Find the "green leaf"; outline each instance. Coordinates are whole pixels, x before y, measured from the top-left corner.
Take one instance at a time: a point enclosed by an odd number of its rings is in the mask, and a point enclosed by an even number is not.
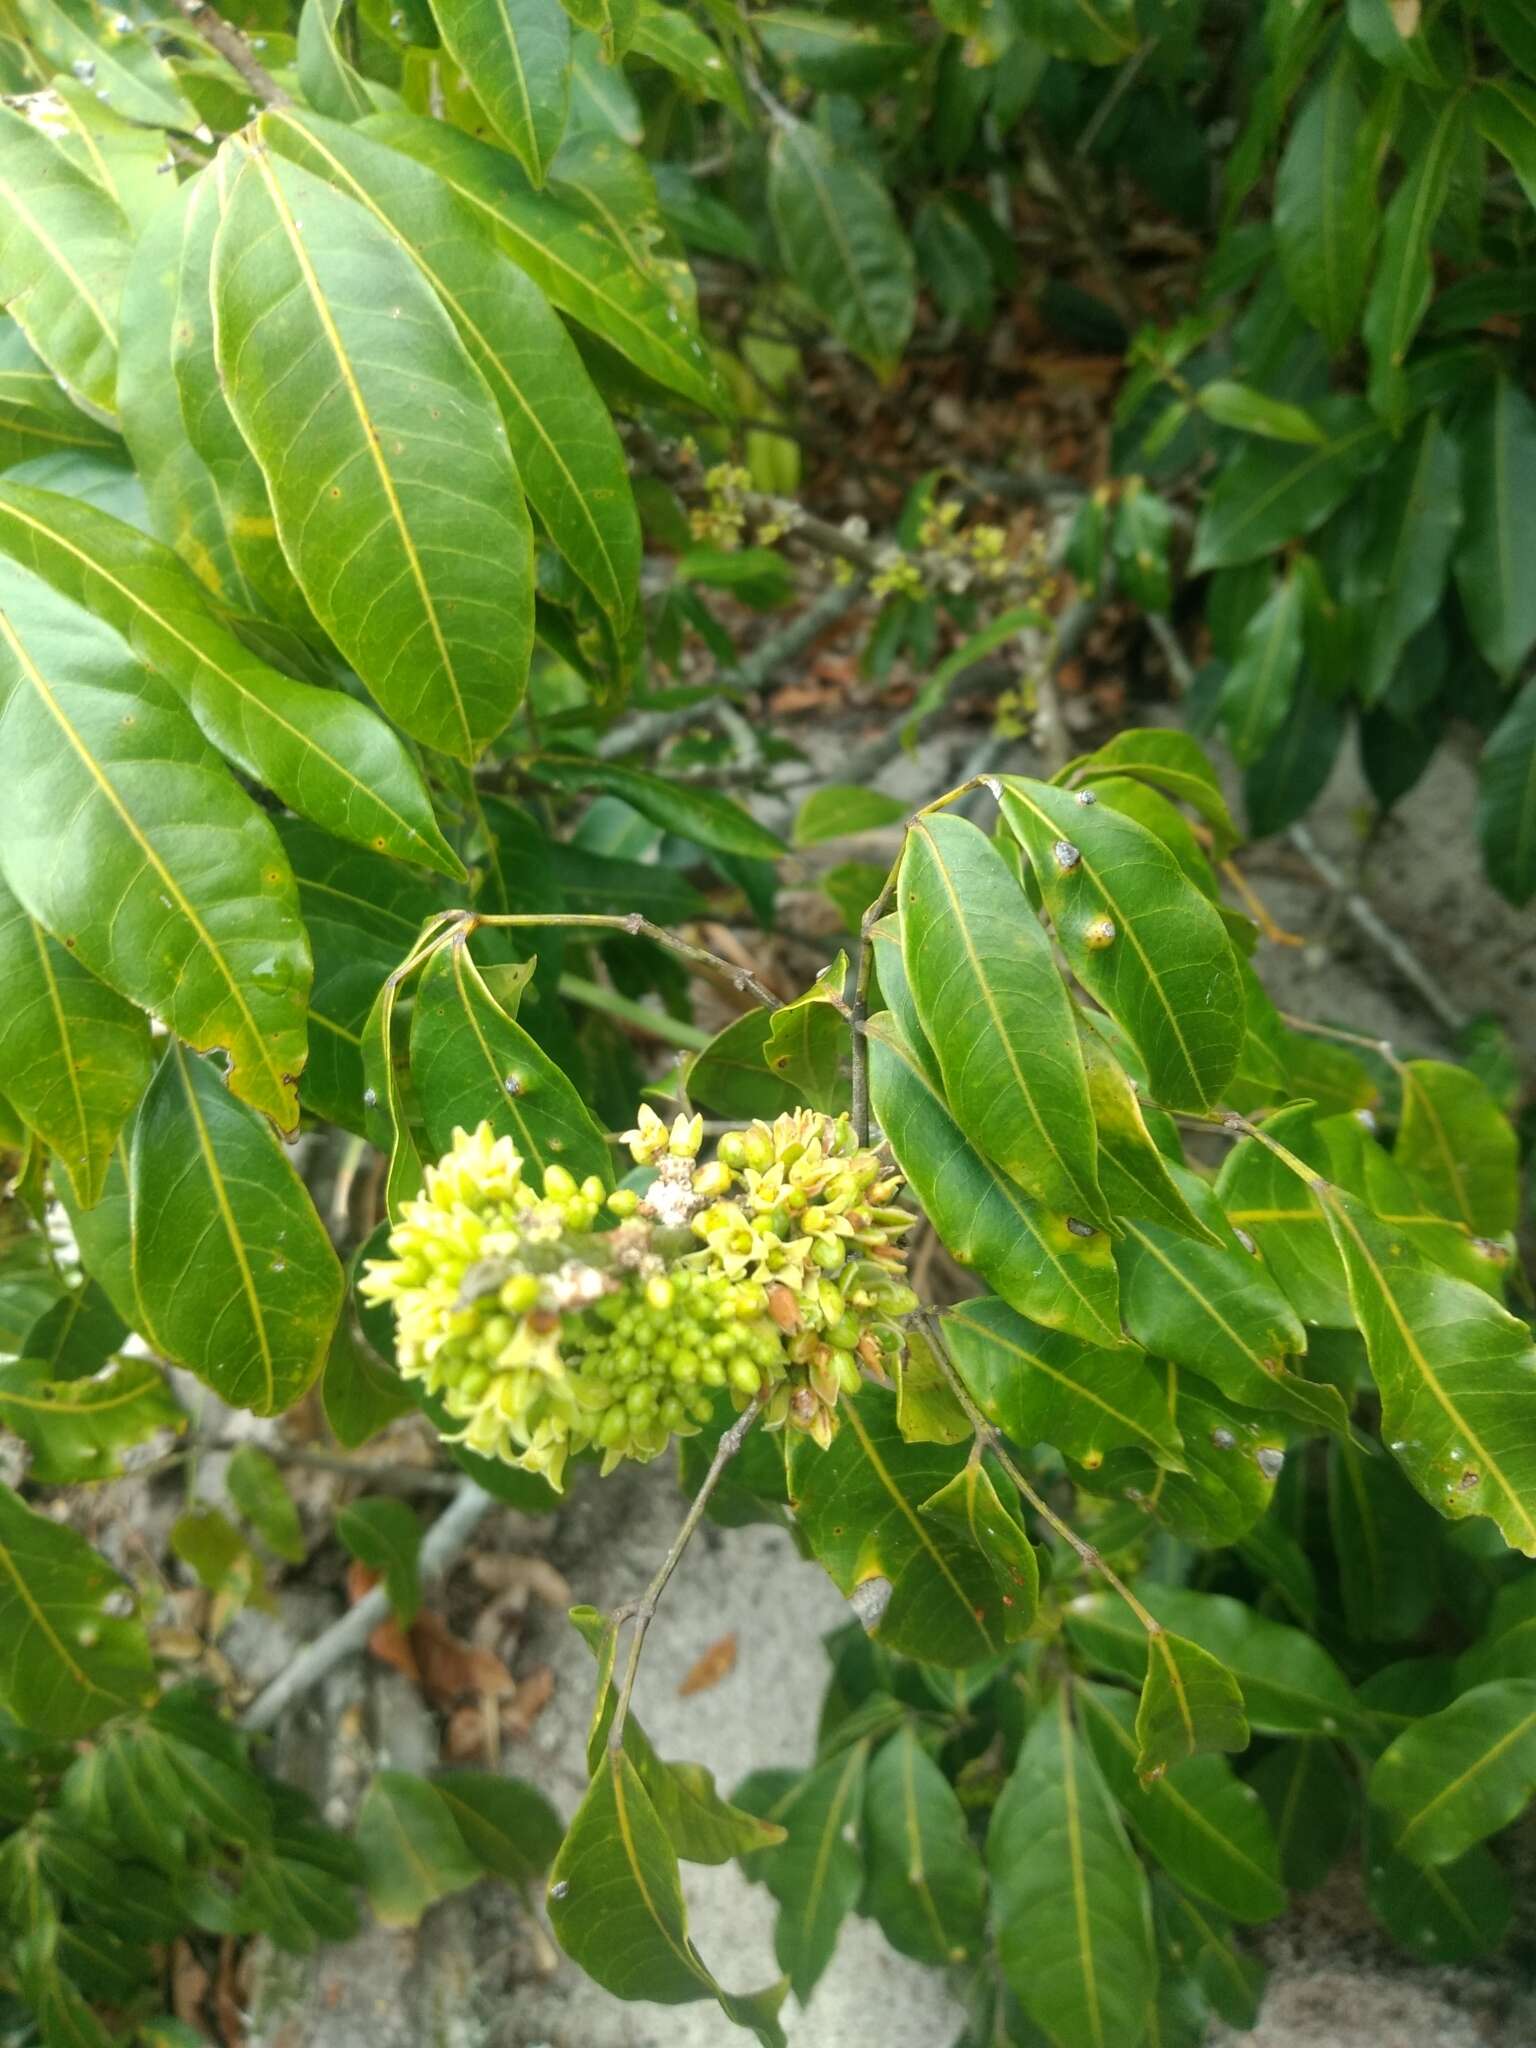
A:
[[[575,755],[542,752],[534,765],[536,774],[561,788],[574,791],[598,790],[619,798],[651,822],[712,851],[754,859],[775,860],[786,851],[782,841],[733,801],[715,791],[672,781],[623,764]]]
[[[1536,91],[1510,78],[1496,76],[1480,84],[1471,96],[1471,114],[1479,134],[1506,157],[1529,201],[1536,205]],[[1533,33],[1527,21],[1524,32],[1529,37]]]
[[[1135,1719],[1137,1776],[1145,1783],[1191,1756],[1246,1748],[1250,1738],[1240,1687],[1225,1666],[1195,1643],[1161,1629],[1148,1641],[1148,1668]]]
[[[1006,1507],[986,1466],[974,1455],[940,1490],[921,1503],[920,1514],[955,1532],[990,1563],[996,1580],[998,1609],[1005,1639],[1014,1643],[1028,1634],[1036,1621],[1039,1593],[1039,1569],[1035,1553],[1015,1513]]]
[[[346,1312],[338,1322],[324,1368],[320,1391],[326,1422],[343,1449],[356,1449],[416,1405],[413,1394],[356,1333]]]
[[[1322,1196],[1348,1276],[1349,1290],[1382,1402],[1381,1434],[1419,1491],[1449,1519],[1489,1514],[1513,1547],[1536,1557],[1536,1446],[1520,1419],[1536,1381],[1536,1345],[1527,1326],[1472,1284],[1420,1266],[1400,1231],[1376,1221],[1358,1201],[1328,1186]]]
[[[891,1583],[890,1599],[872,1633],[876,1641],[918,1661],[955,1669],[997,1654],[1009,1640],[998,1580],[990,1559],[941,1521],[936,1524],[919,1511],[966,1463],[959,1448],[904,1442],[898,1429],[894,1394],[868,1385],[838,1409],[839,1430],[826,1452],[801,1435],[787,1447],[791,1504],[804,1541],[846,1597],[869,1579],[884,1578]]]
[[[678,2005],[716,1995],[727,2015],[756,2033],[765,2048],[783,2048],[784,2037],[775,2016],[783,1991],[739,1998],[722,1992],[697,1955],[688,1934],[676,1855],[629,1756],[605,1750],[554,1864],[548,1896],[551,1925],[563,1948],[595,1981],[618,1997]]]
[[[1271,398],[1250,386],[1220,378],[1201,387],[1197,395],[1198,408],[1219,425],[1276,440],[1305,445],[1318,445],[1325,437],[1314,419],[1302,407]]]
[[[245,1444],[236,1449],[227,1468],[226,1481],[233,1504],[276,1556],[290,1563],[302,1563],[307,1553],[298,1512],[277,1463],[255,1445]]]
[[[919,689],[901,729],[902,744],[911,746],[923,721],[943,706],[954,683],[978,662],[1028,629],[1040,627],[1044,622],[1040,608],[1034,604],[1007,609],[966,638],[930,672]]]
[[[1388,418],[1400,423],[1407,405],[1401,370],[1408,348],[1429,304],[1433,289],[1432,237],[1448,197],[1468,115],[1460,93],[1446,95],[1428,132],[1409,155],[1404,180],[1385,209],[1378,262],[1362,320],[1362,333],[1371,363],[1371,400]]]
[[[197,116],[181,92],[171,68],[153,46],[148,32],[119,16],[111,23],[91,6],[74,4],[74,0],[25,0],[18,10],[29,34],[51,67],[68,74],[79,64],[91,72],[90,82],[126,120],[152,128],[196,128]]]
[[[224,1087],[211,1067],[172,1043],[149,1087],[130,1133],[128,1177],[133,1296],[122,1300],[109,1274],[92,1265],[116,1305],[158,1351],[204,1379],[228,1404],[270,1415],[292,1405],[313,1381],[327,1350],[343,1294],[342,1272],[309,1195],[268,1125]]]
[[[1173,511],[1159,495],[1146,489],[1141,479],[1133,476],[1126,484],[1117,509],[1111,534],[1111,550],[1119,572],[1119,583],[1131,601],[1150,611],[1166,613],[1172,602],[1172,574],[1168,555],[1173,526]]]
[[[245,154],[215,244],[213,283],[220,373],[231,410],[270,482],[279,538],[316,615],[391,717],[423,742],[468,761],[505,725],[523,696],[532,631],[532,539],[504,427],[489,393],[437,299],[397,242],[366,213],[307,172],[264,151]]]
[[[1507,1933],[1514,1909],[1509,1882],[1497,1858],[1480,1843],[1449,1864],[1422,1867],[1396,1852],[1379,1838],[1383,1832],[1378,1822],[1370,1827],[1364,1850],[1368,1904],[1394,1940],[1420,1963],[1443,1965],[1471,1961],[1500,1947]]]
[[[1070,1688],[1064,1685],[1033,1721],[991,1820],[987,1840],[999,1958],[1005,1978],[1031,2018],[1054,2040],[1087,2048],[1130,2048],[1142,2038],[1156,1980],[1148,1887],[1098,1766],[1072,1721]]]
[[[1283,726],[1291,706],[1302,667],[1305,600],[1301,578],[1292,573],[1278,583],[1246,627],[1220,691],[1219,715],[1233,754],[1241,764],[1250,765],[1265,753]]]
[[[560,0],[432,0],[432,11],[449,54],[472,81],[477,98],[499,137],[509,146],[535,185],[541,185],[564,135],[570,96],[570,27]]]
[[[484,1119],[496,1135],[510,1135],[527,1164],[540,1171],[559,1163],[580,1181],[593,1174],[608,1184],[612,1175],[609,1146],[571,1081],[498,1003],[462,941],[456,940],[434,954],[421,974],[411,1028],[411,1067],[430,1146],[436,1155],[449,1150],[456,1127],[471,1131]]]
[[[1536,1680],[1504,1679],[1477,1686],[1440,1711],[1417,1720],[1394,1739],[1372,1768],[1368,1789],[1371,1802],[1390,1816],[1390,1839],[1397,1853],[1424,1867],[1448,1863],[1519,1816],[1536,1788]]]
[[[797,850],[843,837],[876,831],[903,820],[910,807],[900,799],[871,788],[828,783],[815,789],[803,802],[795,819],[790,838]]]
[[[317,111],[341,121],[352,121],[368,115],[375,109],[370,87],[347,58],[338,32],[345,0],[303,0],[298,22],[296,60],[299,81],[305,97]]]
[[[868,1806],[865,1790],[868,1742],[858,1742],[795,1780],[789,1791],[766,1808],[765,1817],[783,1827],[786,1836],[780,1847],[752,1856],[747,1872],[767,1885],[780,1907],[775,1926],[775,1955],[797,1997],[804,2005],[831,1960],[843,1922],[859,1901],[866,1863],[857,1835]],[[738,1795],[753,1803],[751,1779]]]
[[[1362,399],[1340,396],[1321,400],[1312,408],[1327,437],[1321,446],[1308,448],[1256,440],[1224,465],[1202,509],[1191,568],[1192,573],[1249,562],[1316,529],[1337,508],[1360,478],[1385,458],[1392,446],[1386,428]]]
[[[52,1377],[48,1364],[27,1358],[14,1364],[0,1366],[0,1420],[28,1445],[32,1455],[27,1477],[36,1484],[67,1485],[111,1478],[123,1469],[122,1453],[166,1429],[180,1433],[187,1421],[157,1365],[145,1360],[117,1360],[96,1377],[66,1380]]]
[[[1200,1110],[1218,1099],[1237,1062],[1241,1000],[1237,962],[1218,912],[1189,881],[1161,842],[1130,818],[1065,791],[1011,776],[1003,783],[1002,814],[1027,853],[1068,965],[1083,985],[1132,1037],[1148,1066],[1152,1092],[1161,1107]]]
[[[434,1784],[407,1772],[381,1769],[370,1782],[358,1814],[354,1839],[362,1859],[364,1881],[375,1916],[386,1927],[414,1927],[428,1908],[438,1900],[476,1881],[483,1873],[482,1861],[464,1840],[453,1811]]]
[[[519,1779],[476,1770],[458,1769],[441,1774],[431,1782],[439,1799],[451,1814],[466,1845],[488,1873],[525,1891],[551,1867],[565,1832],[556,1813],[541,1791]],[[356,1504],[356,1508],[403,1507],[399,1502],[367,1501]],[[345,1509],[339,1523],[356,1509]]]
[[[0,483],[0,549],[114,629],[181,697],[207,739],[245,772],[268,786],[287,804],[337,836],[457,878],[464,871],[438,829],[422,778],[408,751],[382,719],[346,693],[292,680],[255,655],[211,614],[203,587],[170,549],[87,503],[12,483]]]
[[[768,1066],[768,1049],[773,1013],[759,1008],[747,1012],[722,1029],[688,1064],[686,1086],[689,1102],[705,1105],[722,1117],[769,1120],[798,1106],[799,1098],[794,1088]]]
[[[1441,602],[1455,539],[1462,522],[1460,450],[1437,413],[1431,411],[1373,483],[1366,501],[1367,545],[1350,567],[1349,598],[1366,609],[1370,624],[1362,670],[1356,679],[1355,690],[1365,704],[1378,704],[1387,694],[1409,641],[1435,614]]]
[[[904,1352],[895,1359],[898,1428],[905,1441],[952,1445],[972,1442],[972,1427],[926,1336],[917,1328],[908,1328]]]
[[[924,1748],[910,1719],[878,1751],[866,1774],[863,1819],[868,1874],[861,1904],[898,1952],[939,1967],[962,1963],[981,1953],[986,1937],[987,1875],[968,1828],[965,1812],[947,1777]]]
[[[115,202],[16,110],[0,106],[0,301],[75,402],[108,425],[115,421],[119,302],[128,263],[131,229]]]
[[[1478,829],[1488,879],[1510,902],[1520,907],[1536,893],[1536,683],[1535,679],[1521,691],[1484,745],[1479,767]]]
[[[1314,1191],[1259,1139],[1244,1139],[1229,1152],[1216,1183],[1217,1197],[1229,1223],[1247,1234],[1257,1247],[1268,1274],[1305,1324],[1349,1329],[1354,1323],[1342,1267],[1324,1211]],[[1270,1137],[1309,1160],[1318,1153],[1311,1107],[1302,1106],[1278,1112],[1261,1126]]]
[[[1335,1734],[1356,1724],[1360,1718],[1351,1689],[1330,1655],[1308,1634],[1273,1621],[1236,1599],[1141,1581],[1137,1595],[1161,1625],[1194,1642],[1231,1671],[1241,1687],[1248,1720],[1256,1732],[1276,1734]],[[1115,1594],[1095,1592],[1078,1595],[1066,1609],[1067,1634],[1091,1664],[1140,1683],[1147,1671],[1147,1635],[1143,1626]]]
[[[1075,1687],[1086,1739],[1135,1836],[1178,1884],[1244,1923],[1255,1924],[1277,1916],[1287,1905],[1274,1835],[1259,1797],[1238,1779],[1223,1759],[1212,1755],[1185,1759],[1149,1782],[1139,1768],[1134,1705],[1127,1693],[1093,1683]]]
[[[1328,1511],[1343,1609],[1353,1638],[1363,1642],[1410,1641],[1418,1636],[1438,1602],[1442,1533],[1437,1520],[1390,1459],[1366,1456],[1347,1437],[1329,1445]]]
[[[1482,1081],[1468,1069],[1433,1060],[1408,1061],[1401,1071],[1402,1107],[1393,1158],[1412,1176],[1438,1214],[1465,1225],[1474,1235],[1495,1239],[1516,1228],[1519,1199],[1518,1151],[1515,1133]]]
[[[14,564],[0,562],[0,715],[13,784],[0,826],[0,870],[25,909],[110,987],[153,1012],[197,1048],[226,1048],[235,1090],[287,1128],[296,1122],[295,1081],[305,1057],[304,1009],[311,968],[291,876],[271,824],[237,787],[168,687],[136,663],[117,634]],[[57,860],[58,820],[71,818],[71,859]]]
[[[1105,778],[1130,777],[1147,783],[1191,809],[1211,828],[1212,858],[1222,859],[1241,839],[1209,759],[1197,741],[1187,733],[1159,728],[1133,728],[1120,732],[1090,755],[1077,757],[1054,779],[1061,783],[1092,783]]]
[[[1085,1238],[1068,1229],[1066,1219],[1040,1210],[1003,1174],[969,1145],[951,1116],[936,1081],[888,1011],[868,1020],[870,1091],[875,1114],[906,1179],[944,1244],[962,1265],[974,1267],[1013,1309],[1051,1328],[1065,1330],[1091,1344],[1114,1350],[1122,1341],[1112,1246],[1103,1232]]]
[[[783,261],[791,278],[842,340],[883,378],[892,374],[911,332],[916,312],[915,267],[911,249],[884,185],[859,161],[843,153],[820,129],[781,114],[776,116],[770,149],[767,202]]]
[[[100,1370],[128,1336],[128,1330],[99,1285],[88,1278],[44,1311],[16,1347],[23,1358],[46,1365],[52,1378],[65,1381],[87,1378]]]
[[[1269,1415],[1253,1416],[1231,1404],[1203,1382],[1171,1364],[1162,1364],[1165,1405],[1183,1444],[1181,1469],[1160,1471],[1136,1452],[1113,1452],[1097,1474],[1073,1472],[1077,1482],[1112,1499],[1125,1498],[1180,1541],[1208,1548],[1240,1543],[1271,1508],[1275,1484],[1284,1463],[1287,1428]]]
[[[1328,1876],[1353,1834],[1359,1797],[1355,1777],[1341,1762],[1335,1746],[1322,1739],[1290,1740],[1273,1747],[1247,1774],[1247,1783],[1259,1793],[1270,1817],[1284,1882],[1291,1890],[1312,1891]]]
[[[843,1070],[849,1030],[842,998],[848,971],[847,956],[840,952],[835,961],[821,972],[808,990],[770,1013],[763,1054],[770,1072],[782,1078],[798,1103],[832,1114],[848,1109],[850,1089]]]
[[[121,444],[110,428],[94,420],[72,403],[51,372],[32,349],[18,326],[8,317],[0,316],[0,469],[7,469],[32,458],[52,455],[73,448],[99,451],[105,455],[121,454]]]
[[[770,55],[784,71],[818,89],[860,89],[885,83],[917,59],[918,47],[902,30],[898,19],[876,22],[842,19],[801,8],[776,8],[755,14],[754,22]]]
[[[1460,428],[1463,474],[1464,521],[1455,561],[1456,583],[1474,640],[1487,661],[1506,681],[1517,673],[1536,640],[1536,592],[1522,570],[1524,540],[1536,499],[1536,408],[1527,394],[1507,377],[1494,378],[1466,412]]]
[[[601,339],[643,374],[713,414],[727,409],[699,333],[690,275],[683,264],[655,256],[643,269],[626,243],[602,233],[585,214],[552,194],[535,191],[508,154],[438,121],[391,115],[369,119],[363,132],[430,166],[490,221],[508,255],[556,307]]]
[[[12,1490],[0,1485],[0,1632],[7,1649],[0,1661],[0,1703],[22,1726],[63,1742],[85,1734],[108,1716],[144,1705],[155,1693],[155,1673],[148,1641],[124,1583],[76,1531],[28,1509]]]
[[[113,1145],[147,1082],[151,1067],[148,1027],[139,1013],[82,967],[76,958],[30,918],[0,878],[0,982],[7,994],[0,1020],[0,1086],[18,1113],[51,1149],[78,1202],[89,1207],[100,1195]]]
[[[1365,112],[1356,83],[1356,68],[1347,45],[1343,43],[1301,106],[1275,176],[1274,233],[1280,268],[1292,300],[1337,356],[1353,335],[1363,303],[1375,236],[1375,167],[1363,136]]]
[[[672,73],[691,100],[715,100],[725,105],[745,123],[751,119],[746,97],[736,74],[708,34],[692,20],[682,7],[654,4],[654,0],[642,0],[631,43],[634,53]]]
[[[964,1135],[1046,1208],[1106,1227],[1109,1219],[1096,1174],[1096,1132],[1070,998],[1055,964],[1051,943],[1006,862],[986,835],[962,818],[937,814],[919,821],[907,835],[897,887],[903,959],[924,1034],[935,1051],[950,1108]]]
[[[420,1526],[410,1508],[401,1500],[384,1497],[359,1500],[343,1507],[336,1516],[336,1531],[352,1557],[381,1574],[395,1620],[407,1628],[420,1610],[421,1592],[418,1562],[421,1538]],[[439,1783],[439,1789],[448,1797],[448,1783]]]
[[[500,410],[512,455],[528,499],[555,544],[619,630],[632,614],[641,556],[640,532],[624,454],[609,415],[561,321],[540,289],[499,247],[487,221],[424,165],[356,132],[286,110],[268,110],[257,125],[261,138],[368,209],[420,269],[451,318]]]
[[[1112,1214],[1140,1218],[1214,1246],[1223,1240],[1189,1203],[1147,1127],[1135,1085],[1085,1012],[1079,1012],[1076,1020],[1098,1140],[1098,1175]]]
[[[1231,2027],[1250,2032],[1257,2025],[1267,1977],[1263,1963],[1235,1947],[1227,1919],[1179,1893],[1159,1888],[1158,1905],[1163,1938],[1171,1960],[1191,1973],[1205,2004]]]
[[[1112,1351],[1096,1348],[1069,1334],[1040,1328],[1014,1313],[1002,1300],[968,1301],[944,1313],[943,1328],[957,1370],[983,1413],[1019,1446],[1049,1442],[1090,1471],[1102,1463],[1106,1450],[1131,1446],[1161,1466],[1179,1468],[1182,1448],[1159,1381],[1140,1352],[1128,1347]]]

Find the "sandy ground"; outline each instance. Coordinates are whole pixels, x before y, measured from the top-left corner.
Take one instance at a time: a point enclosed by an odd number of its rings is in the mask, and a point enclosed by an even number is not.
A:
[[[506,1893],[483,1888],[439,1907],[415,1933],[377,1931],[306,1966],[270,1958],[257,1984],[254,2048],[723,2048],[744,2038],[711,2007],[619,2006],[562,1960]],[[826,1669],[818,1639],[849,1611],[828,1581],[775,1530],[706,1528],[675,1578],[649,1642],[636,1708],[662,1754],[706,1762],[727,1790],[751,1767],[807,1761]],[[1536,1942],[1529,1927],[1498,1962],[1480,1970],[1430,1970],[1407,1963],[1372,1929],[1354,1882],[1342,1876],[1258,1938],[1274,1974],[1257,2032],[1213,2037],[1258,2048],[1531,2048],[1536,2042]],[[1437,973],[1464,1011],[1492,1010],[1531,1047],[1536,927],[1492,898],[1475,866],[1473,776],[1449,751],[1377,839],[1363,877],[1373,902]],[[1279,845],[1259,850],[1249,869],[1276,918],[1310,940],[1303,949],[1262,948],[1259,965],[1283,1006],[1394,1039],[1407,1051],[1444,1051],[1443,1033],[1326,904],[1298,861]],[[869,1923],[853,1920],[808,2010],[787,2014],[793,2048],[949,2048],[962,2019],[940,1976],[896,1957]],[[582,1599],[607,1608],[636,1593],[674,1529],[679,1500],[665,1472],[647,1471],[584,1487],[539,1541]],[[431,1726],[415,1697],[399,1680],[355,1666],[338,1672],[283,1738],[290,1762],[307,1760],[340,1810],[362,1781],[371,1755],[413,1768],[430,1762]],[[556,1691],[529,1740],[508,1753],[508,1768],[541,1784],[566,1814],[579,1800],[592,1672],[586,1649],[556,1614],[547,1614],[524,1641],[524,1657],[553,1667]],[[687,1873],[695,1940],[719,1976],[743,1989],[773,1978],[770,1901],[731,1868]],[[1344,863],[1357,860],[1365,795],[1351,764],[1342,768],[1311,822],[1320,843]],[[712,1691],[681,1699],[677,1682],[703,1650],[729,1632],[739,1642],[736,1669]],[[881,777],[900,795],[929,796],[947,765],[931,748]],[[254,1624],[231,1653],[276,1665],[292,1643]],[[319,1621],[314,1608],[286,1616],[302,1637]],[[321,1731],[341,1725],[348,1738],[327,1758]]]

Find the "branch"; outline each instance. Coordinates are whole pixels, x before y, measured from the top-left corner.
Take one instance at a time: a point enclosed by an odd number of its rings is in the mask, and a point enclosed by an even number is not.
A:
[[[240,1726],[250,1733],[269,1730],[287,1707],[325,1677],[343,1659],[364,1649],[374,1630],[390,1616],[388,1595],[382,1585],[375,1587],[308,1646],[255,1699],[240,1718]],[[487,1512],[496,1505],[494,1498],[471,1479],[462,1480],[451,1503],[428,1532],[421,1546],[420,1569],[424,1581],[442,1576],[459,1557]]]
[[[679,937],[640,914],[530,913],[485,914],[462,910],[454,937],[462,944],[476,928],[583,928],[619,931],[633,937],[646,937],[689,963],[697,972],[723,981],[738,993],[749,992],[757,1002],[772,1010],[781,1007],[781,1001],[746,969]],[[646,1012],[648,1025],[657,1021]]]
[[[1087,1568],[1098,1575],[1122,1598],[1150,1637],[1164,1633],[1161,1625],[1096,1549],[1077,1533],[1036,1490],[1009,1454],[1001,1435],[980,1410],[951,1359],[936,1312],[923,1309],[915,1318],[922,1326],[942,1373],[968,1419],[979,1447],[990,1450],[1027,1503],[1075,1553]]]
[[[661,1596],[693,1536],[725,1468],[736,1455],[763,1406],[764,1395],[759,1393],[719,1440],[709,1468],[666,1555],[641,1599],[616,1611],[614,1621],[616,1630],[632,1619],[635,1625],[627,1664],[608,1737],[609,1750],[619,1751],[645,1639]]]
[[[204,0],[175,0],[179,10],[244,80],[258,99],[271,106],[290,105],[289,96],[257,60],[245,36]]]

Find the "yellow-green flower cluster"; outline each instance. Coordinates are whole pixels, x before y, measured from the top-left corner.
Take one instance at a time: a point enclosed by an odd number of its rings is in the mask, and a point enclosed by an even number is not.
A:
[[[452,1440],[561,1482],[570,1455],[596,1449],[607,1471],[624,1457],[653,1458],[674,1434],[693,1434],[711,1418],[716,1391],[725,1387],[738,1407],[763,1396],[768,1426],[791,1426],[829,1443],[839,1394],[856,1391],[863,1367],[880,1373],[901,1342],[891,1322],[917,1305],[905,1282],[899,1238],[912,1219],[892,1204],[900,1181],[880,1154],[858,1145],[847,1120],[805,1110],[725,1135],[713,1159],[701,1162],[702,1122],[681,1117],[670,1127],[645,1108],[627,1142],[649,1181],[612,1191],[551,1166],[535,1189],[510,1139],[460,1132],[390,1236],[391,1259],[371,1262],[362,1283],[369,1299],[394,1303],[399,1371],[437,1397],[456,1426]]]

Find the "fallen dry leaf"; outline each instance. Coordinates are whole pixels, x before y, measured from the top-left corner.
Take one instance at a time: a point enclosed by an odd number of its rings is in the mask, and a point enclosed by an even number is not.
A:
[[[209,1974],[184,1938],[177,1938],[171,1947],[171,2000],[174,2016],[188,2025],[197,2024],[203,2001],[211,1981]]]
[[[477,1759],[496,1760],[502,1741],[527,1738],[535,1721],[554,1694],[554,1675],[549,1666],[540,1666],[517,1683],[514,1694],[493,1699],[482,1695],[479,1701],[458,1706],[449,1714],[444,1733],[442,1753],[445,1762],[462,1763]],[[486,1717],[493,1708],[497,1716],[493,1726]]]
[[[543,1557],[517,1554],[485,1553],[476,1556],[471,1563],[471,1573],[479,1584],[493,1592],[526,1591],[546,1604],[565,1611],[573,1602],[574,1596],[570,1585],[559,1571]]]
[[[723,1681],[736,1667],[738,1645],[736,1633],[728,1633],[709,1646],[689,1670],[678,1687],[679,1697],[686,1697],[712,1689]]]

